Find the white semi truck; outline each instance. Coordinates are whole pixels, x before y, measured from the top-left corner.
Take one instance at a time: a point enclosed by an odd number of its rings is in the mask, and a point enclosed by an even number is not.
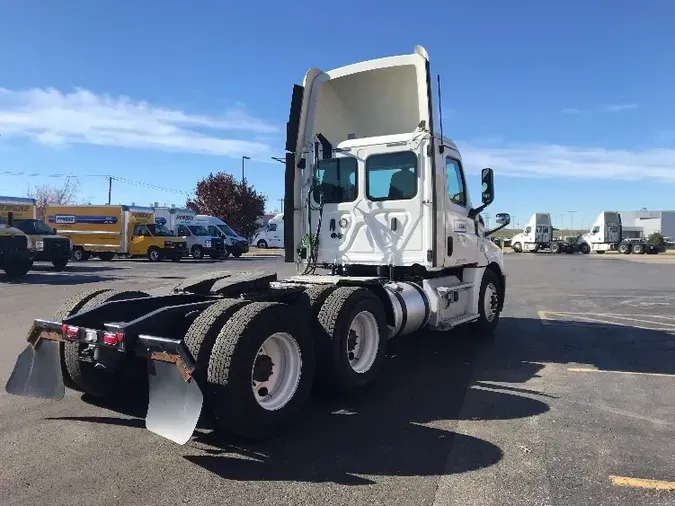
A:
[[[555,229],[553,228],[550,213],[534,213],[530,218],[522,232],[515,235],[511,238],[511,245],[515,253],[528,252],[538,252],[547,249],[554,253],[572,253],[576,250],[573,245],[565,241],[554,239],[553,234]]]
[[[5,388],[11,394],[61,400],[66,385],[100,398],[121,393],[124,378],[147,369],[149,395],[146,428],[181,445],[189,440],[203,409],[209,411],[221,428],[250,439],[264,436],[297,416],[308,398],[315,379],[340,391],[352,392],[372,382],[382,370],[388,341],[424,328],[444,331],[470,324],[476,337],[495,332],[504,306],[506,281],[502,251],[487,238],[492,231],[479,230],[479,215],[494,199],[493,169],[482,169],[480,204],[473,203],[467,190],[462,158],[454,143],[439,133],[428,54],[418,45],[413,53],[361,62],[325,72],[313,67],[306,73],[303,84],[294,86],[287,131],[285,185],[285,260],[295,264],[299,274],[280,281],[274,272],[217,271],[184,281],[164,296],[99,287],[73,297],[50,319],[36,319],[28,332],[28,346],[19,357]],[[511,221],[507,213],[497,217],[501,229]]]
[[[620,213],[616,211],[603,211],[599,215],[587,233],[583,234],[578,240],[578,248],[582,253],[587,254],[593,251],[599,254],[603,254],[607,251],[617,251],[624,254],[641,254],[645,253],[650,254],[657,254],[664,250],[657,245],[651,244],[643,238],[623,238],[623,226]]]
[[[279,213],[271,218],[265,226],[253,237],[252,244],[261,249],[270,248],[284,248],[284,217],[283,213]]]

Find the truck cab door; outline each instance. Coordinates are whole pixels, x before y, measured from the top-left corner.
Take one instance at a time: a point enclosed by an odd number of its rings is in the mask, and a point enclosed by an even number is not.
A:
[[[278,223],[268,223],[267,237],[268,245],[272,247],[281,247],[282,243]]]
[[[440,164],[444,169],[444,182],[438,190],[439,200],[443,202],[443,215],[439,227],[445,230],[444,244],[439,246],[439,251],[445,251],[443,266],[451,266],[473,264],[478,263],[480,247],[484,247],[481,239],[476,232],[476,221],[468,216],[471,205],[468,196],[463,169],[458,156],[452,156],[456,152],[447,146],[445,150],[446,155]]]
[[[145,225],[136,225],[133,229],[131,239],[130,241],[129,254],[135,256],[144,256],[147,252],[148,247],[146,237],[149,237],[151,235],[148,229]]]

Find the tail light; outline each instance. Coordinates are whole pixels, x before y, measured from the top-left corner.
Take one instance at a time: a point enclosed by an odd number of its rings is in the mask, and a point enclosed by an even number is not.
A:
[[[115,332],[105,331],[103,334],[103,342],[108,345],[113,346],[118,346],[123,345],[124,341],[124,332]]]
[[[74,341],[79,339],[79,333],[80,329],[75,326],[70,326],[66,324],[62,324],[62,333],[64,338],[68,340]]]

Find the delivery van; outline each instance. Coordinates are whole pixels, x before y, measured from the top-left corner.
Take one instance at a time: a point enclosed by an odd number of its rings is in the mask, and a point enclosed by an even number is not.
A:
[[[73,244],[73,258],[78,261],[85,261],[94,256],[109,261],[117,255],[132,257],[146,257],[151,261],[159,261],[165,258],[177,261],[188,255],[187,245],[184,239],[176,236],[166,227],[155,223],[155,217],[153,209],[149,207],[118,205],[87,205],[83,206],[50,206],[46,209],[49,225],[55,227],[57,232],[69,238]]]
[[[68,238],[57,234],[53,229],[42,220],[37,219],[37,208],[35,199],[25,198],[0,196],[0,217],[7,221],[9,212],[13,212],[13,226],[28,235],[30,239],[30,253],[32,261],[50,261],[56,270],[61,270],[66,267],[70,259],[72,251],[72,243]]]
[[[154,210],[156,223],[167,226],[172,232],[186,240],[189,253],[196,259],[202,259],[206,254],[214,259],[220,259],[225,257],[225,240],[219,235],[213,235],[207,228],[200,224],[195,223],[195,219],[196,213],[190,209],[171,207],[161,207],[157,206],[153,208]]]
[[[206,227],[213,236],[219,236],[224,239],[226,248],[225,257],[228,257],[230,254],[237,258],[249,251],[249,242],[235,231],[224,221],[216,217],[207,215],[195,215],[195,223]]]

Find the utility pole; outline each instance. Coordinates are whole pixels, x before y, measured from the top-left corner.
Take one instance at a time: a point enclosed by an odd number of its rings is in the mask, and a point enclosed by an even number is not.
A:
[[[286,160],[279,157],[272,157],[270,158],[283,164],[287,163],[284,161]]]
[[[485,223],[485,227],[488,231],[490,227],[489,228],[490,213],[484,213]]]
[[[108,205],[111,205],[111,200],[112,184],[113,178],[112,176],[108,176],[108,184],[109,182],[108,189]]]
[[[283,198],[281,198],[279,199],[280,203],[280,212],[282,212],[283,214],[284,208],[284,203],[285,199]]]

